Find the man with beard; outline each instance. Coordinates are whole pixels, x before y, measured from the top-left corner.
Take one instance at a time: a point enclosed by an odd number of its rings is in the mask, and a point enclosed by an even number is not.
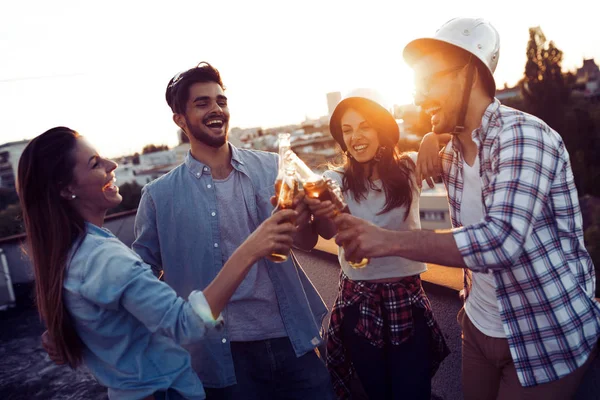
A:
[[[499,57],[499,34],[486,20],[458,17],[443,25],[433,37],[414,40],[405,47],[404,56],[416,73],[416,103],[431,116],[433,131],[421,145],[421,154],[433,139],[433,155],[437,158],[437,136],[451,134],[451,138],[441,154],[442,176],[447,189],[453,228],[447,231],[387,231],[348,215],[337,217],[340,230],[336,241],[343,243],[349,262],[365,257],[398,256],[418,261],[465,268],[466,303],[459,315],[462,331],[462,372],[463,392],[466,400],[507,399],[572,399],[584,373],[595,356],[600,335],[600,306],[595,300],[594,266],[584,245],[581,213],[568,154],[560,135],[538,118],[503,105],[494,97],[496,85],[493,76]],[[419,163],[421,167],[435,162]]]
[[[227,141],[230,114],[219,71],[207,63],[201,63],[196,67],[176,75],[167,85],[166,100],[173,113],[173,120],[189,138],[191,149],[183,164],[144,187],[135,223],[136,238],[133,247],[143,260],[164,273],[164,280],[175,289],[180,296],[187,296],[192,290],[204,287],[213,280],[231,254],[272,211],[271,199],[278,168],[278,154],[237,148]],[[205,387],[208,399],[332,399],[333,393],[328,373],[314,348],[321,343],[320,331],[322,320],[327,311],[321,298],[292,255],[288,260],[279,264],[263,259],[253,266],[223,312],[224,326],[199,344],[188,346],[194,367]],[[295,239],[295,246],[307,249],[314,247],[317,237],[310,223],[310,214],[300,195],[296,200],[298,233]]]

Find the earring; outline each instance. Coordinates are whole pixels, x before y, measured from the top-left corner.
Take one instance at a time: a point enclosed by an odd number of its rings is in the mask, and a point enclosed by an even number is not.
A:
[[[351,159],[353,158],[349,151],[347,149],[344,153],[346,157],[350,158]]]
[[[71,196],[72,199],[75,199],[76,197],[75,193],[74,195],[73,193]]]

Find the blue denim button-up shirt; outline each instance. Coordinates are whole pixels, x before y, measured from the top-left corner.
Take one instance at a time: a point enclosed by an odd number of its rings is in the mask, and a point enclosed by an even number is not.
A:
[[[181,296],[186,296],[194,289],[203,289],[216,277],[223,265],[221,249],[221,235],[213,180],[209,167],[196,160],[188,153],[184,163],[170,172],[145,186],[138,210],[135,225],[136,239],[132,247],[146,262],[164,270],[164,279]],[[321,343],[320,331],[322,322],[327,310],[321,298],[301,268],[291,259],[278,265],[267,260],[269,276],[272,281],[286,331],[297,356],[305,354]],[[243,195],[254,229],[270,216],[273,207],[269,201],[274,192],[274,182],[277,174],[278,154],[259,151],[238,149],[230,144],[232,155],[231,166],[241,173]],[[227,312],[225,312],[225,327],[219,331],[208,331],[205,340],[186,347],[192,355],[192,364],[205,386],[218,388],[236,384],[235,373],[227,330]]]
[[[196,305],[189,303],[177,296],[173,289],[156,278],[148,265],[143,263],[139,256],[121,242],[108,230],[86,223],[86,233],[81,242],[74,246],[69,259],[63,294],[66,307],[73,319],[75,328],[84,345],[84,363],[102,385],[107,387],[110,399],[136,399],[143,398],[157,391],[173,388],[189,399],[205,399],[205,394],[201,382],[193,370],[188,352],[175,342],[188,343],[202,338],[207,331],[207,324],[203,323]],[[200,292],[194,292],[189,298],[194,304],[197,300],[206,301]]]

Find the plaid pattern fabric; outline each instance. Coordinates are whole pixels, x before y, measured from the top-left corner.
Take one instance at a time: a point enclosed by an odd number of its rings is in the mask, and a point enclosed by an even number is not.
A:
[[[358,334],[366,339],[374,346],[381,348],[385,345],[384,336],[388,338],[391,345],[399,345],[411,337],[413,330],[412,308],[416,307],[424,310],[425,318],[430,329],[432,348],[432,367],[431,376],[435,374],[440,364],[449,352],[441,331],[434,318],[430,303],[421,285],[420,276],[407,277],[395,282],[385,283],[375,283],[367,281],[352,281],[342,272],[340,276],[340,283],[338,296],[334,304],[331,314],[327,338],[327,347],[326,362],[331,376],[334,389],[339,399],[351,399],[350,382],[354,374],[354,370],[351,360],[347,357],[341,333],[341,328],[344,315],[344,308],[352,305],[359,304],[360,315],[359,320],[355,329]],[[385,317],[381,311],[385,308]]]
[[[480,127],[471,134],[478,147],[485,218],[481,223],[465,227],[461,223],[461,204],[463,189],[463,161],[458,140],[453,139],[441,153],[444,181],[446,185],[455,240],[468,268],[473,271],[493,270],[497,287],[496,292],[500,313],[520,382],[524,386],[531,386],[560,379],[582,365],[591,353],[600,335],[600,307],[594,298],[595,288],[594,266],[584,246],[581,212],[568,153],[559,134],[538,118],[502,105],[497,99],[486,110]],[[471,287],[468,270],[465,276],[465,290]]]

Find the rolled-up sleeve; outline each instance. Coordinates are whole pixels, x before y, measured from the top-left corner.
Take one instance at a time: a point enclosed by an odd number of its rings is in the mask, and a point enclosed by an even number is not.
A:
[[[152,332],[159,332],[172,338],[179,343],[184,344],[199,340],[205,335],[206,329],[222,323],[222,318],[214,320],[208,304],[201,292],[194,292],[190,297],[195,306],[179,297],[172,288],[157,279],[153,274],[150,267],[144,263],[126,246],[114,239],[105,241],[89,254],[86,264],[86,270],[80,293],[88,300],[103,308],[116,310],[120,307],[124,308],[141,322]]]
[[[515,124],[502,131],[497,138],[497,144],[492,147],[490,160],[494,174],[487,189],[489,192],[484,223],[454,229],[453,234],[458,248],[468,268],[475,270],[510,268],[522,254],[525,242],[530,235],[534,225],[541,216],[543,208],[548,199],[556,174],[564,167],[561,155],[564,149],[561,141],[540,126]]]

